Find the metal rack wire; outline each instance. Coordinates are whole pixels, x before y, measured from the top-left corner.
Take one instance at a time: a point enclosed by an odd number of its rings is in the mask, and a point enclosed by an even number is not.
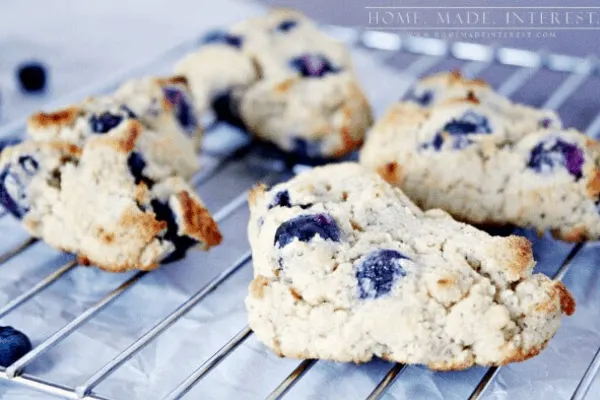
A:
[[[475,77],[493,65],[504,65],[518,67],[497,89],[502,95],[511,96],[526,84],[538,71],[547,70],[567,73],[567,77],[548,98],[542,107],[558,109],[593,75],[598,73],[599,62],[593,57],[583,58],[466,43],[448,44],[442,41],[424,38],[404,38],[392,33],[377,31],[365,31],[336,27],[324,27],[332,34],[352,45],[361,47],[392,55],[402,52],[418,55],[413,63],[405,67],[404,72],[414,81],[444,60],[454,59],[466,62],[461,69],[465,75]],[[9,380],[49,394],[71,399],[109,400],[94,392],[95,388],[134,356],[233,276],[252,261],[248,248],[240,257],[155,325],[140,336],[111,360],[96,371],[82,384],[76,387],[68,387],[23,373],[25,367],[56,346],[84,324],[89,321],[140,280],[148,272],[138,272],[108,293],[93,305],[47,338],[27,354],[6,369],[0,367],[0,379]],[[163,400],[172,400],[181,398],[253,334],[248,326],[242,329],[165,396]],[[0,308],[0,319],[43,291],[79,265],[74,260],[70,260]],[[269,394],[268,399],[279,399],[289,392],[318,361],[305,359]],[[395,363],[366,398],[377,399],[393,388],[394,383],[410,366]],[[583,400],[600,368],[600,348],[570,398]],[[222,206],[214,215],[216,222],[222,222],[246,204],[247,192],[243,192]],[[501,367],[492,367],[487,370],[468,398],[474,400],[482,397],[491,383],[501,371]],[[552,279],[561,280],[569,270],[572,261],[586,245],[580,244],[572,246]],[[231,161],[231,157],[225,154],[214,166],[192,180],[196,186],[213,178],[219,168]],[[0,257],[0,264],[27,250],[36,243],[36,239],[30,239]],[[264,176],[264,181],[275,182],[291,171],[280,166]],[[591,136],[597,136],[600,131],[600,113],[588,127],[587,133]]]

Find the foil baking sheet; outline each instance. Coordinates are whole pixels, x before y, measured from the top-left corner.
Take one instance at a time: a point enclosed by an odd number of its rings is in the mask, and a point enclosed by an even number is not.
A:
[[[204,169],[194,180],[198,191],[213,214],[220,216],[224,243],[209,252],[192,251],[185,260],[165,266],[146,275],[64,340],[24,368],[27,375],[70,387],[80,386],[95,372],[179,306],[208,282],[248,253],[249,247],[246,236],[248,209],[242,200],[236,208],[228,207],[258,181],[267,180],[271,182],[287,179],[291,173],[274,158],[252,144],[244,134],[224,124],[212,124],[208,116],[210,126],[201,158]],[[242,329],[247,322],[244,300],[252,274],[251,260],[185,315],[94,388],[94,393],[110,399],[161,399]],[[578,302],[575,316],[563,319],[563,325],[542,355],[528,361],[504,367],[484,395],[485,399],[569,399],[600,344],[600,249],[598,243],[589,243],[578,253],[563,280]],[[39,294],[0,319],[0,325],[11,325],[25,332],[36,346],[135,274],[107,274],[94,268],[76,267]],[[279,358],[250,336],[217,367],[202,379],[185,398],[220,399],[263,399],[300,364],[298,360]],[[508,67],[496,68],[444,58],[370,50],[354,46],[353,51],[358,76],[378,116],[394,101],[404,95],[414,78],[414,72],[422,72],[424,65],[431,66],[428,72],[453,68],[486,67],[484,76],[497,86],[514,70]],[[367,397],[393,365],[380,359],[363,365],[318,361],[285,396],[290,399],[361,399]],[[460,372],[433,372],[421,366],[407,367],[383,398],[390,399],[467,399],[485,372],[486,368],[474,368]],[[0,307],[30,288],[73,257],[37,243],[0,266]],[[573,246],[547,237],[539,238],[527,231],[518,231],[533,240],[538,272],[554,275]],[[540,105],[566,75],[541,75],[543,79],[516,92],[516,98],[531,104]],[[197,45],[194,39],[168,56],[133,72],[135,76],[168,74],[174,62]],[[0,255],[28,237],[12,217],[2,217],[0,221]],[[49,395],[5,381],[0,381],[0,399],[49,399]],[[566,106],[558,110],[567,122],[583,129],[589,121],[581,115],[583,106],[571,111]],[[587,398],[600,399],[600,383],[595,382]],[[98,92],[109,92],[115,85],[109,84]],[[600,100],[594,106],[600,110]]]

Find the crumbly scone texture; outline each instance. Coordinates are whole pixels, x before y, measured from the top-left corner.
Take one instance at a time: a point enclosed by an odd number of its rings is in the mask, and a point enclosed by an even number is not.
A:
[[[539,128],[558,129],[562,128],[562,123],[558,115],[553,110],[539,109],[525,105],[511,102],[508,98],[497,93],[484,80],[464,78],[459,71],[451,71],[431,75],[418,80],[409,93],[408,99],[424,107],[433,107],[437,105],[447,103],[452,99],[463,99],[471,97],[476,98],[478,102],[485,104],[492,110],[511,120],[534,120],[539,121]]]
[[[17,217],[21,218],[24,226],[32,236],[42,239],[52,246],[65,251],[75,253],[82,264],[91,264],[108,271],[119,272],[136,269],[151,270],[167,259],[181,257],[189,247],[198,244],[205,248],[220,244],[221,236],[218,227],[201,201],[190,186],[181,177],[171,176],[154,181],[146,173],[151,167],[139,162],[139,155],[134,151],[136,143],[147,132],[137,128],[138,121],[130,121],[130,124],[122,124],[109,133],[88,139],[82,149],[70,143],[54,141],[28,141],[4,150],[0,159],[0,202]]]
[[[196,109],[198,113],[204,113],[210,110],[214,99],[233,90],[243,90],[259,79],[259,72],[252,59],[235,47],[222,44],[206,44],[198,50],[189,54],[175,65],[175,73],[185,76],[188,81],[195,100]]]
[[[400,190],[391,186],[375,174],[354,163],[343,163],[313,169],[267,191],[264,187],[255,188],[249,200],[251,213],[248,229],[254,264],[254,275],[246,302],[250,325],[261,342],[282,356],[324,359],[347,362],[366,362],[375,356],[403,363],[422,364],[436,370],[459,370],[475,365],[501,365],[527,359],[539,353],[559,328],[562,313],[571,314],[575,306],[574,300],[563,285],[540,274],[532,275],[534,263],[530,243],[522,237],[493,237],[468,225],[457,222],[441,210],[420,211]]]
[[[202,127],[200,126],[195,99],[192,95],[189,82],[185,76],[181,75],[164,78],[147,77],[126,81],[113,95],[114,99],[127,107],[150,129],[161,132],[176,142],[178,146],[189,146],[191,140],[195,145],[196,150],[199,150],[203,133]]]
[[[238,125],[242,125],[260,139],[274,144],[283,150],[312,158],[340,157],[359,147],[363,140],[365,131],[372,124],[371,109],[354,73],[351,57],[344,45],[320,31],[315,24],[298,12],[280,9],[276,9],[262,16],[249,19],[234,25],[228,31],[216,34],[201,48],[181,61],[176,67],[176,72],[187,77],[201,111],[212,105],[218,117],[226,115]]]
[[[462,100],[451,100],[427,109],[408,102],[394,105],[371,130],[360,156],[361,163],[370,169],[378,172],[389,182],[400,187],[422,209],[441,208],[464,222],[485,225],[512,225],[534,228],[541,233],[549,229],[559,239],[575,242],[600,238],[600,148],[598,143],[573,129],[567,130],[540,127],[539,113],[533,113],[527,117],[516,119],[509,118],[510,112],[499,113],[484,102],[479,104],[474,97]]]
[[[340,157],[354,150],[362,144],[364,133],[372,123],[372,115],[366,99],[351,73],[345,72],[314,79],[293,77],[283,80],[264,80],[251,87],[242,98],[240,110],[247,129],[262,139],[274,143],[279,147],[287,151],[296,151],[305,143],[305,151],[309,157],[330,156]]]
[[[152,178],[161,179],[178,174],[188,180],[199,168],[199,160],[197,155],[198,139],[201,132],[200,127],[190,132],[186,132],[179,123],[174,114],[180,106],[168,104],[158,83],[160,80],[147,79],[126,83],[117,95],[86,99],[83,103],[49,113],[39,112],[30,117],[28,123],[28,136],[37,141],[66,141],[82,147],[91,138],[106,134],[125,125],[137,124],[145,132],[136,143],[136,149],[159,175],[153,175]]]

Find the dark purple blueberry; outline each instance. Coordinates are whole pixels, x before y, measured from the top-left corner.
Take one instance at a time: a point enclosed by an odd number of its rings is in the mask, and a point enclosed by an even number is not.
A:
[[[321,77],[329,73],[336,73],[340,71],[340,68],[334,67],[328,59],[322,55],[309,53],[295,58],[290,61],[290,66],[297,71],[304,77]]]
[[[95,114],[90,117],[89,122],[92,132],[99,134],[103,134],[108,132],[119,125],[123,120],[123,116],[114,114],[107,112],[105,112],[99,115],[95,115]]]
[[[148,187],[152,187],[154,183],[151,179],[145,176],[143,172],[146,166],[146,162],[140,153],[136,152],[131,152],[129,156],[127,161],[128,167],[130,172],[134,178],[136,185],[143,181]]]
[[[311,208],[312,204],[311,203],[307,204],[301,204],[295,205],[291,203],[289,192],[287,190],[283,190],[276,193],[271,203],[269,204],[268,209],[276,207],[288,207],[297,206],[303,209]]]
[[[43,64],[38,62],[29,62],[20,65],[17,70],[17,73],[20,85],[23,90],[27,92],[35,92],[42,91],[46,85],[46,70]]]
[[[16,164],[8,164],[0,174],[0,203],[8,211],[18,218],[22,218],[29,210],[29,200],[27,194],[27,189],[33,177],[39,170],[39,162],[29,155],[24,155],[19,157]]]
[[[427,148],[432,145],[435,150],[439,150],[442,148],[444,141],[444,133],[452,137],[452,148],[456,150],[466,149],[472,142],[468,135],[485,134],[490,134],[492,131],[489,125],[488,119],[484,116],[476,113],[472,111],[468,111],[459,118],[453,119],[445,125],[436,135],[431,143],[425,143],[422,147]]]
[[[549,118],[545,118],[540,122],[540,126],[543,128],[549,128],[552,122],[553,121]]]
[[[487,134],[491,134],[491,129],[487,118],[472,111],[468,111],[461,117],[457,119],[453,119],[442,128],[442,131],[447,133],[453,136],[456,135]]]
[[[237,101],[235,101],[231,91],[227,91],[215,96],[212,100],[212,107],[218,120],[223,121],[243,129],[244,125],[239,113],[239,106]]]
[[[188,236],[180,236],[178,233],[178,226],[173,212],[167,203],[155,199],[151,201],[151,205],[157,220],[163,221],[167,223],[167,230],[161,237],[161,239],[172,243],[175,247],[174,251],[165,258],[161,263],[167,263],[177,261],[185,257],[187,250],[198,243],[196,240]]]
[[[401,260],[408,258],[396,250],[383,249],[374,251],[368,255],[357,265],[356,274],[359,290],[359,295],[361,299],[372,299],[380,297],[387,294],[391,291],[393,285],[398,278],[406,276],[406,272],[401,265]]]
[[[321,157],[320,147],[320,143],[316,141],[310,141],[304,138],[294,137],[293,139],[292,152],[301,157],[312,158]]]
[[[271,203],[269,204],[268,208],[270,209],[274,207],[291,207],[289,192],[287,190],[283,190],[281,191],[276,193]]]
[[[537,172],[542,173],[548,172],[558,166],[565,167],[571,175],[578,179],[582,178],[582,169],[584,162],[584,158],[583,151],[576,145],[565,141],[555,136],[541,142],[533,148],[528,163],[528,167],[533,169]]]
[[[288,32],[297,26],[298,22],[294,20],[283,20],[276,28],[277,30],[281,32]]]
[[[11,327],[0,327],[0,366],[5,367],[5,368],[11,365],[26,354],[32,349],[32,345],[28,337],[21,332]]]
[[[227,32],[218,30],[209,33],[203,38],[202,43],[207,44],[225,44],[237,48],[241,48],[243,40],[241,36],[231,34]]]
[[[27,155],[23,156],[19,156],[18,163],[23,170],[24,171],[30,176],[32,176],[38,171],[39,167],[39,165],[37,161],[31,156]]]
[[[299,241],[308,242],[317,235],[326,240],[339,241],[340,237],[340,230],[334,218],[327,214],[308,214],[296,217],[281,224],[277,229],[275,235],[274,243],[277,247],[281,248],[292,242],[296,237]]]
[[[433,100],[434,95],[433,91],[429,90],[427,90],[418,95],[417,94],[413,92],[409,95],[409,99],[414,101],[425,107],[430,105]]]
[[[169,86],[162,89],[163,90],[166,100],[170,103],[173,108],[173,113],[184,130],[189,133],[195,132],[198,128],[198,122],[192,106],[185,92],[176,87]]]

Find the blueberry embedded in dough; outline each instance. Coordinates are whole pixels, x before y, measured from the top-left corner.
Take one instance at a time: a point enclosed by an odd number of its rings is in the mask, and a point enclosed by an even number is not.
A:
[[[237,48],[241,48],[243,43],[243,38],[239,35],[235,35],[221,30],[217,30],[207,33],[203,38],[201,42],[204,44],[224,44],[233,47]]]
[[[360,299],[373,299],[378,298],[387,294],[391,291],[394,284],[399,278],[406,276],[406,272],[402,266],[401,260],[409,259],[401,253],[395,250],[385,249],[379,249],[367,255],[361,260],[358,261],[356,268],[356,278],[358,282],[359,292]]]
[[[290,196],[288,191],[287,190],[283,190],[276,193],[272,201],[269,205],[268,208],[270,209],[274,207],[291,207]]]
[[[274,243],[278,248],[282,248],[297,239],[302,242],[308,242],[317,236],[324,240],[331,240],[335,242],[340,241],[340,230],[334,218],[330,214],[321,213],[319,214],[308,214],[299,216],[284,222],[276,229]]]
[[[174,251],[172,252],[162,260],[163,263],[167,263],[177,261],[185,257],[187,250],[199,243],[198,241],[188,236],[181,236],[178,234],[179,230],[175,215],[168,203],[155,199],[150,202],[157,220],[166,222],[167,228],[165,232],[161,235],[161,239],[172,243],[174,247]]]
[[[290,62],[290,67],[299,73],[302,77],[322,77],[331,73],[337,73],[341,71],[341,69],[333,65],[328,58],[321,54],[308,53],[292,59]]]
[[[125,118],[121,115],[114,114],[108,111],[106,111],[99,114],[92,114],[89,118],[89,122],[92,133],[100,134],[104,134],[117,127]]]
[[[527,165],[530,168],[542,174],[546,174],[551,172],[557,167],[561,167],[566,168],[569,173],[577,180],[582,177],[582,168],[585,160],[584,159],[583,151],[576,145],[568,142],[558,137],[550,137],[541,142],[534,147]]]
[[[288,20],[281,21],[277,26],[275,29],[280,32],[282,32],[286,33],[292,30],[297,27],[298,23],[298,21],[297,20],[287,19]]]
[[[211,98],[211,106],[218,120],[226,122],[234,126],[244,129],[244,123],[240,115],[239,106],[239,101],[232,88],[216,94]]]
[[[431,90],[425,90],[421,92],[417,92],[416,90],[412,90],[409,94],[408,96],[408,100],[410,100],[414,101],[424,107],[426,107],[430,105],[433,101],[434,97],[434,92]]]
[[[198,121],[194,110],[192,106],[188,95],[182,90],[174,86],[166,86],[162,88],[165,98],[173,108],[173,113],[182,128],[189,134],[194,133],[198,128]]]

